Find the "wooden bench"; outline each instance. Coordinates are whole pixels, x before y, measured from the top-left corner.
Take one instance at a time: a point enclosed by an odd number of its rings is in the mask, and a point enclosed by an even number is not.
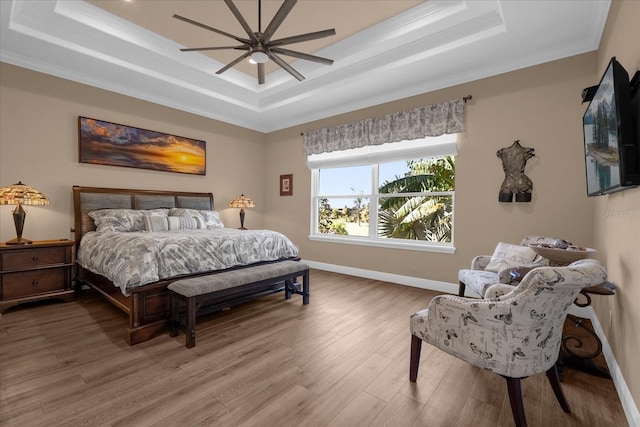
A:
[[[196,315],[213,312],[260,296],[284,290],[286,299],[290,299],[292,294],[302,295],[303,304],[309,304],[309,266],[302,262],[289,260],[280,262],[265,264],[229,271],[179,280],[175,281],[168,285],[170,293],[170,336],[177,336],[181,325],[180,318],[180,305],[186,306],[185,319],[186,348],[191,348],[195,346],[195,323]],[[302,286],[294,281],[301,275],[303,279]],[[255,291],[248,297],[246,291]],[[235,295],[243,295],[236,299]]]

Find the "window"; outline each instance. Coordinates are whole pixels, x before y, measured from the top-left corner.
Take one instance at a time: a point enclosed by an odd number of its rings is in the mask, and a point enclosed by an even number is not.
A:
[[[453,253],[453,233],[456,141],[454,134],[436,138],[430,138],[309,156],[308,164],[312,171],[312,198],[311,239],[357,244],[435,251]]]

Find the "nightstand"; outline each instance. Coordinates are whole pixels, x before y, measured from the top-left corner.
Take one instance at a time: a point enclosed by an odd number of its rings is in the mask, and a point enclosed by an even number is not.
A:
[[[49,299],[60,299],[66,302],[73,300],[75,295],[72,286],[73,252],[74,241],[64,239],[62,240],[49,240],[35,241],[31,244],[17,245],[6,245],[0,242],[0,313],[13,306],[23,303]]]

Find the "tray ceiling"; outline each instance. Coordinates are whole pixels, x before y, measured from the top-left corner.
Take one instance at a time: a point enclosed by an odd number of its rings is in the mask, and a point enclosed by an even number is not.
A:
[[[78,0],[37,1],[3,0],[0,4],[0,60],[5,62],[263,132],[268,132],[367,107],[598,49],[611,1],[528,1],[500,0],[360,1],[300,0],[275,34],[279,38],[331,28],[336,28],[337,36],[291,45],[292,49],[333,59],[331,66],[300,60],[286,60],[307,79],[299,82],[278,67],[268,65],[265,85],[258,85],[255,66],[243,63],[217,76],[215,72],[240,55],[236,52],[183,53],[178,50],[183,47],[230,45],[224,37],[171,18],[176,13],[239,36],[246,35],[224,3],[220,1]],[[257,26],[257,0],[235,0],[235,4],[253,29]],[[263,0],[263,28],[281,4],[281,0]]]

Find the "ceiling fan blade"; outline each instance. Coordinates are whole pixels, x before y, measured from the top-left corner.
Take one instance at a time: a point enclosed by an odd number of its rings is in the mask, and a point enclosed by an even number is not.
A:
[[[271,51],[277,53],[301,59],[320,63],[324,64],[329,65],[333,64],[333,60],[317,56],[307,54],[299,52],[286,49],[278,48],[270,48]]]
[[[280,8],[267,27],[267,28],[263,34],[263,43],[267,44],[273,35],[279,27],[295,5],[298,0],[285,0]]]
[[[208,47],[188,48],[184,48],[180,49],[180,51],[185,52],[197,51],[218,50],[230,49],[243,50],[249,50],[251,46],[245,45],[241,45],[239,46],[235,46],[213,47]]]
[[[305,77],[303,76],[292,67],[274,53],[270,51],[267,51],[267,55],[278,65],[298,80],[301,81],[305,79]]]
[[[264,63],[259,63],[257,64],[258,74],[258,83],[260,84],[264,84],[265,82],[265,68]]]
[[[326,30],[293,36],[280,39],[274,40],[269,43],[269,47],[279,46],[313,40],[335,35],[336,33],[335,29]]]
[[[228,7],[231,11],[250,38],[253,43],[257,44],[258,40],[253,31],[239,11],[231,0],[224,0]]]
[[[250,52],[246,52],[246,53],[242,55],[216,72],[215,74],[221,74],[237,64],[250,55]]]
[[[216,33],[227,37],[232,38],[242,43],[247,44],[251,44],[251,40],[242,38],[217,29],[198,22],[182,16],[175,14],[172,16],[175,18],[191,24]]]

